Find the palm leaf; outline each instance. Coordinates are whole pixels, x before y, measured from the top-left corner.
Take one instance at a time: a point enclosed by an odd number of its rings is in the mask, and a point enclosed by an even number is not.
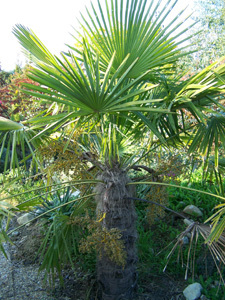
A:
[[[218,169],[219,165],[219,149],[225,149],[225,117],[221,115],[219,116],[215,115],[208,119],[206,124],[202,124],[202,123],[197,126],[197,130],[193,139],[192,138],[188,141],[192,140],[189,149],[189,153],[193,153],[197,151],[203,156],[205,161],[208,161],[212,154],[213,152],[214,156],[214,163],[216,170]]]
[[[80,22],[85,34],[93,45],[92,47],[105,55],[100,58],[102,67],[105,71],[115,50],[117,54],[113,66],[115,71],[127,55],[131,54],[124,68],[125,70],[137,57],[139,58],[137,63],[127,76],[134,78],[142,74],[148,70],[161,67],[173,63],[182,55],[177,46],[183,41],[177,42],[177,36],[181,37],[187,30],[181,31],[173,37],[170,35],[180,28],[184,20],[177,22],[184,9],[165,26],[165,21],[171,17],[170,13],[178,1],[167,1],[163,8],[160,8],[160,1],[156,1],[156,5],[152,0],[148,5],[147,0],[121,1],[117,0],[111,1],[109,5],[107,0],[105,2],[106,15],[102,8],[102,3],[98,0],[98,9],[92,5],[92,11],[87,9],[87,17],[85,18],[81,13],[82,22]],[[84,46],[82,40],[80,45]]]
[[[38,132],[22,125],[15,123],[14,127],[10,128],[20,128],[16,130],[7,130],[9,131],[0,135],[1,148],[0,153],[0,157],[4,162],[4,175],[8,168],[13,171],[17,170],[20,174],[20,168],[23,164],[26,170],[26,161],[31,157],[36,165],[41,168],[35,149],[37,149],[44,139],[42,138],[38,138],[32,141],[31,140]]]
[[[224,59],[224,57],[207,67],[197,74],[192,76],[185,81],[179,92],[177,92],[176,97],[173,104],[173,109],[178,109],[182,107],[189,110],[195,114],[201,119],[202,117],[201,107],[209,106],[214,104],[221,108],[222,108],[218,100],[218,95],[224,94],[225,90],[225,84],[224,86],[225,78],[225,64],[221,63]]]
[[[36,63],[39,69],[33,69],[29,77],[40,84],[42,86],[34,86],[27,83],[23,86],[34,91],[24,91],[32,96],[38,96],[49,101],[56,102],[69,106],[80,115],[89,115],[99,113],[114,113],[120,111],[140,111],[165,112],[167,110],[150,108],[148,105],[149,101],[132,101],[136,97],[155,87],[154,85],[144,85],[135,89],[138,84],[148,72],[140,75],[134,80],[125,81],[126,76],[134,67],[138,61],[137,57],[126,69],[124,67],[129,59],[130,55],[129,53],[113,73],[113,64],[117,56],[113,53],[108,66],[106,73],[102,73],[100,66],[99,58],[99,54],[94,55],[92,51],[85,43],[85,48],[83,54],[83,61],[85,68],[83,69],[74,55],[70,54],[70,61],[62,54],[63,60],[54,57],[46,50],[42,48],[43,56],[48,54],[48,59],[43,62],[39,61],[42,57],[39,52],[33,52],[36,57]],[[39,44],[31,32],[18,25],[13,31],[18,37],[23,46],[27,49],[35,49]],[[104,78],[103,81],[99,79]]]
[[[23,125],[15,122],[9,119],[3,118],[5,117],[0,117],[0,131],[4,131],[15,130],[22,129],[23,127]]]

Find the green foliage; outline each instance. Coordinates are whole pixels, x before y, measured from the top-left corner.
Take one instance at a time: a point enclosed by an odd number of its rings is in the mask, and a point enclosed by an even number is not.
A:
[[[208,299],[215,300],[220,300],[224,299],[225,289],[225,288],[218,280],[216,276],[211,276],[207,278],[205,278],[201,275],[200,274],[198,281],[199,279],[199,282],[202,286],[203,287],[202,294],[204,294]]]
[[[97,252],[100,257],[103,250],[108,257],[119,265],[125,266],[126,258],[126,253],[124,250],[124,245],[121,239],[121,232],[115,228],[108,230],[102,227],[100,223],[104,216],[100,220],[96,221],[91,218],[89,213],[84,214],[87,203],[87,199],[85,202],[80,198],[70,200],[69,193],[49,205],[44,204],[41,208],[37,208],[41,218],[43,213],[44,220],[47,217],[48,226],[44,225],[47,231],[39,251],[40,255],[41,265],[40,270],[45,270],[46,274],[45,279],[49,274],[53,284],[57,271],[57,273],[63,283],[62,272],[63,269],[69,262],[76,276],[76,264],[92,270],[95,262],[95,256]],[[57,202],[60,202],[60,205],[55,206]]]
[[[3,131],[15,130],[22,129],[23,127],[22,125],[12,121],[3,117],[0,117],[0,130]]]
[[[16,207],[6,201],[4,201],[0,199],[0,250],[4,255],[7,259],[8,257],[4,247],[4,243],[8,242],[11,243],[11,241],[7,233],[8,228],[10,220],[10,218],[14,216],[13,210],[14,212],[16,209]]]
[[[8,169],[13,170],[13,172],[20,175],[24,168],[27,169],[27,164],[29,158],[30,162],[34,169],[39,170],[42,168],[41,164],[41,160],[36,150],[37,150],[40,144],[44,142],[44,139],[40,138],[33,140],[34,136],[36,135],[37,131],[19,124],[14,125],[11,121],[4,120],[4,125],[8,129],[0,132],[0,141],[1,145],[0,152],[1,167],[4,176]],[[11,130],[9,130],[9,123],[10,123]]]
[[[69,263],[75,273],[74,264],[75,266],[73,256],[77,257],[79,252],[78,246],[80,237],[79,236],[81,233],[79,228],[70,224],[70,217],[59,213],[52,218],[52,221],[49,227],[45,229],[46,233],[45,237],[39,251],[40,253],[40,259],[41,263],[40,270],[45,270],[45,280],[49,274],[49,279],[54,283],[56,272],[62,282],[62,268],[66,266]]]
[[[0,67],[0,88],[6,85],[10,80],[10,78],[12,74],[12,72],[8,72],[1,70],[1,65]]]
[[[71,216],[73,212],[75,203],[70,201],[77,199],[75,198],[78,198],[78,194],[77,196],[70,195],[72,194],[71,188],[67,186],[67,188],[63,190],[59,190],[52,194],[47,193],[45,199],[43,196],[41,205],[39,205],[35,207],[37,216],[40,215],[44,214],[42,218],[46,218],[48,222],[51,222],[53,218],[54,219],[55,215],[62,214],[67,216]]]
[[[126,77],[131,78],[137,78],[140,74],[145,74],[146,70],[154,70],[153,73],[161,72],[161,66],[165,72],[165,66],[169,69],[181,54],[178,45],[184,41],[189,39],[189,37],[185,38],[184,34],[187,30],[181,31],[180,25],[184,22],[180,22],[179,15],[173,16],[166,26],[164,22],[167,19],[169,14],[175,5],[177,1],[166,1],[164,8],[160,8],[160,2],[156,2],[154,6],[152,2],[135,0],[131,3],[128,1],[119,1],[111,2],[105,1],[106,14],[104,14],[102,7],[102,3],[98,0],[98,7],[92,7],[92,10],[88,10],[88,17],[86,18],[82,15],[81,25],[84,31],[84,38],[80,42],[81,48],[85,47],[85,43],[89,43],[96,50],[100,53],[104,53],[103,57],[100,56],[101,63],[101,67],[106,70],[115,50],[116,56],[112,64],[114,71],[118,68],[127,56],[129,55],[127,60],[124,65],[122,71],[130,68],[134,61],[138,60]],[[176,40],[176,35],[171,36],[171,32],[177,32],[182,41]],[[80,51],[71,46],[72,49],[80,54]],[[121,72],[118,77],[123,77]],[[153,74],[146,76],[151,78]],[[100,13],[96,13],[98,8]]]
[[[137,207],[139,219],[138,224],[139,240],[138,244],[140,264],[140,269],[143,274],[149,270],[154,270],[155,273],[159,273],[167,266],[166,271],[173,276],[177,276],[179,274],[184,276],[185,269],[187,264],[186,273],[195,276],[198,274],[198,268],[193,266],[193,262],[198,260],[202,255],[202,244],[206,243],[215,260],[219,255],[223,263],[224,259],[220,253],[224,243],[224,236],[218,231],[217,239],[210,238],[210,227],[199,224],[199,217],[195,226],[193,224],[193,230],[186,227],[181,219],[174,214],[174,216],[167,212],[164,217],[157,215],[154,224],[150,223],[147,218],[146,211],[151,204],[145,202],[137,203]],[[167,190],[169,195],[169,200],[166,206],[177,212],[182,212],[183,208],[187,205],[193,204],[201,208],[204,215],[203,220],[212,215],[215,205],[221,202],[220,198],[212,197],[212,192],[216,193],[216,182],[202,182],[202,169],[198,169],[192,174],[191,178],[184,179],[185,175],[180,175],[181,184],[185,189],[178,189],[171,186],[167,186]],[[223,267],[217,265],[218,272],[222,277]],[[183,239],[189,235],[189,244],[183,244]],[[209,194],[200,194],[197,190],[202,191]],[[211,244],[217,240],[219,244]],[[170,251],[174,247],[175,253]],[[220,280],[217,273],[217,280]],[[221,214],[225,213],[221,209]],[[196,190],[187,190],[190,188]],[[190,235],[194,235],[191,239]],[[217,253],[215,249],[219,249]],[[169,257],[169,265],[167,260]]]
[[[138,267],[140,271],[141,278],[145,278],[146,275],[150,273],[153,274],[161,274],[163,271],[167,262],[167,256],[172,248],[171,243],[176,237],[184,227],[183,223],[173,224],[173,219],[171,216],[167,216],[154,222],[154,225],[150,226],[142,207],[142,209],[139,205],[138,212],[139,217],[138,224],[138,230],[139,238],[138,242],[139,262]],[[184,269],[182,266],[181,261],[178,263],[176,255],[174,255],[171,259],[170,263],[167,268],[166,272],[173,276],[184,276]],[[187,257],[187,253],[188,251],[187,246],[184,250],[183,257],[184,261]]]
[[[212,228],[211,233],[208,239],[209,242],[212,243],[215,241],[217,242],[221,237],[223,234],[225,226],[225,204],[223,203],[218,205],[214,208],[218,210],[204,222],[206,223],[210,221],[211,223]]]
[[[215,206],[221,203],[221,199],[211,196],[211,194],[218,194],[218,187],[215,181],[211,181],[210,179],[203,181],[203,172],[202,174],[203,169],[199,167],[199,169],[192,173],[191,174],[191,178],[189,177],[185,178],[185,176],[181,176],[180,179],[181,185],[184,187],[189,187],[195,189],[196,191],[191,191],[170,187],[168,188],[169,198],[170,207],[176,211],[182,209],[187,205],[192,204],[202,209],[203,215],[203,220],[206,220],[210,216],[211,216]],[[197,192],[198,190],[201,191],[207,192],[210,194],[204,194]]]
[[[212,116],[208,119],[206,124],[202,124],[197,127],[197,131],[195,135],[191,145],[189,149],[189,153],[191,153],[199,151],[204,158],[204,171],[206,171],[209,164],[209,160],[212,159],[211,154],[213,148],[214,152],[214,166],[217,171],[219,167],[219,156],[222,154],[225,147],[225,138],[224,140],[225,132],[225,121],[223,117],[217,115]],[[216,126],[219,130],[217,131],[213,130]],[[221,140],[220,144],[218,144],[218,140]]]
[[[71,199],[69,192],[71,188],[68,188],[66,194],[60,197],[60,193],[54,194],[52,203],[47,202],[42,207],[38,207],[38,212],[39,218],[43,218],[48,221],[44,226],[46,233],[41,246],[39,250],[41,263],[40,270],[45,270],[45,280],[49,274],[49,278],[54,283],[56,272],[63,283],[62,270],[69,263],[75,274],[75,262],[79,260],[82,256],[79,250],[79,244],[82,237],[87,234],[83,230],[81,224],[72,222],[75,217],[83,214],[87,205],[87,199],[83,198],[79,198]]]
[[[21,176],[15,176],[11,170],[6,173],[5,180],[1,174],[0,177],[0,181],[2,184],[1,194],[1,198],[6,199],[4,200],[9,201],[13,204],[19,208],[22,203],[29,201],[29,205],[22,207],[21,205],[21,209],[24,209],[24,210],[29,209],[29,206],[33,208],[33,206],[38,204],[43,201],[42,200],[41,196],[40,191],[44,186],[42,180],[38,179],[37,175],[31,177],[27,177],[27,174],[24,170],[21,174]],[[29,200],[35,198],[33,202]]]
[[[198,52],[196,55],[196,59],[199,63],[199,67],[205,66],[212,61],[214,61],[220,57],[225,55],[225,45],[223,37],[225,32],[225,4],[224,0],[197,0],[195,6],[196,4],[196,11],[195,15],[198,22],[199,20],[199,26],[202,31],[201,38],[196,39],[198,46]]]

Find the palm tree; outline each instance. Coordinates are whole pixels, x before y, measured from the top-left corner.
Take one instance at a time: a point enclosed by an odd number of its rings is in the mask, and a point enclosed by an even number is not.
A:
[[[138,258],[136,245],[137,239],[136,221],[137,217],[134,204],[135,188],[129,174],[130,169],[152,171],[151,167],[142,164],[153,144],[160,144],[169,147],[176,147],[185,143],[189,146],[190,151],[198,151],[204,154],[205,160],[209,159],[212,149],[215,149],[215,165],[218,166],[219,144],[225,145],[224,137],[225,129],[224,117],[221,113],[218,118],[219,109],[224,110],[218,99],[224,91],[225,64],[217,65],[213,64],[190,78],[181,80],[182,74],[176,74],[176,63],[185,54],[181,45],[188,39],[186,35],[188,29],[180,29],[183,21],[178,21],[181,14],[171,18],[171,12],[177,1],[168,0],[162,8],[159,2],[145,0],[105,1],[104,11],[98,0],[98,7],[87,10],[87,17],[82,16],[81,24],[83,31],[82,38],[76,39],[76,46],[69,47],[68,53],[61,53],[60,57],[54,56],[31,30],[21,25],[15,27],[14,32],[27,54],[32,57],[34,66],[28,77],[40,85],[25,84],[26,92],[58,107],[57,114],[50,111],[29,121],[38,132],[33,140],[25,139],[25,143],[30,143],[50,133],[70,127],[71,133],[65,143],[64,151],[68,147],[73,135],[81,127],[83,131],[81,159],[89,163],[90,167],[98,169],[95,189],[97,208],[95,213],[101,217],[102,227],[109,231],[116,228],[120,232],[125,252],[125,263],[121,265],[110,258],[104,247],[99,250],[97,265],[97,273],[102,299],[133,299],[137,283],[136,263]],[[17,161],[15,153],[11,160]],[[30,146],[31,152],[35,154],[34,148]]]

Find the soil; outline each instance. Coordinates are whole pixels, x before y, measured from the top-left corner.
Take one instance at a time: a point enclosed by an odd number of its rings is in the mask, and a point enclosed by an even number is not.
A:
[[[39,265],[37,257],[37,253],[42,239],[42,234],[40,228],[37,223],[20,228],[16,233],[15,231],[12,239],[13,245],[7,244],[7,250],[10,257],[10,261],[4,262],[4,269],[6,273],[8,267],[10,270],[14,269],[15,282],[11,298],[8,293],[4,295],[4,288],[1,287],[4,283],[0,283],[0,300],[12,299],[17,300],[21,299],[26,300],[37,299],[46,300],[97,300],[98,291],[94,274],[86,274],[78,269],[76,277],[73,272],[69,269],[63,271],[64,283],[63,288],[57,279],[54,288],[47,283],[43,283],[44,273],[38,273]],[[148,275],[142,276],[140,280],[137,295],[135,300],[186,300],[182,292],[188,284],[183,278],[174,278],[165,273],[158,275],[153,274],[149,271]],[[25,287],[25,282],[30,280],[31,277],[33,282],[30,282],[26,291],[23,292],[22,297],[15,286],[16,282],[21,282],[21,286]],[[32,297],[27,291],[32,288]],[[16,222],[15,219],[11,226],[16,226]],[[37,296],[34,295],[36,290]]]

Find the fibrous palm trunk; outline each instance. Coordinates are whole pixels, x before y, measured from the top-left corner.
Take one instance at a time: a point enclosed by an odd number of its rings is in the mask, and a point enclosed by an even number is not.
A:
[[[119,229],[122,235],[122,239],[124,243],[126,254],[126,263],[124,267],[119,265],[111,260],[103,250],[98,259],[97,266],[97,276],[100,287],[102,299],[107,300],[134,299],[134,294],[136,287],[137,276],[136,271],[137,256],[136,241],[137,237],[136,224],[136,213],[133,201],[127,198],[133,196],[133,192],[130,186],[127,185],[129,179],[126,172],[117,167],[115,167],[104,171],[99,178],[104,182],[98,185],[97,190],[98,193],[97,198],[97,213],[105,213],[105,217],[102,222],[102,225],[108,230],[115,228]]]

